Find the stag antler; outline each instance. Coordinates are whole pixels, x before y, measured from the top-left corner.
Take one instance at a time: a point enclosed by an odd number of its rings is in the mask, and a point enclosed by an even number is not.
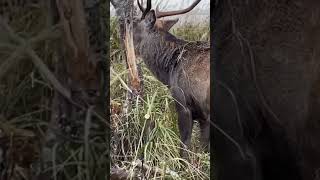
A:
[[[143,19],[147,13],[151,10],[151,0],[147,0],[147,7],[145,8],[143,8],[143,0],[141,0],[141,4],[139,1],[140,0],[137,0],[137,3],[139,8],[142,12],[143,13],[141,19]]]
[[[144,12],[145,10],[142,5],[143,5],[143,0],[141,0],[141,4],[139,0],[137,0],[137,3],[139,8],[141,12]]]
[[[177,15],[186,13],[192,10],[201,0],[197,0],[191,4],[188,8],[180,10],[173,11],[161,12],[159,10],[159,6],[157,6],[156,11],[156,17],[159,18],[169,16]]]

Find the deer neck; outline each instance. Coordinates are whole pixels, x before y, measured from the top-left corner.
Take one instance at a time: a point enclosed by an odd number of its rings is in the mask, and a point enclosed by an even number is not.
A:
[[[175,70],[179,64],[178,60],[181,49],[181,47],[188,42],[186,42],[177,38],[170,34],[167,34],[164,36],[160,34],[150,34],[140,43],[139,48],[139,53],[141,57],[147,66],[150,71],[156,76],[156,78],[166,85],[170,86],[169,81],[171,75]]]

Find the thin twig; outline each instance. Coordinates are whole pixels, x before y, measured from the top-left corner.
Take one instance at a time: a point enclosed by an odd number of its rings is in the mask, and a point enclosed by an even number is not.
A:
[[[70,90],[65,88],[58,80],[54,75],[43,62],[36,53],[31,49],[27,48],[26,51],[26,52],[30,57],[34,64],[39,70],[42,75],[54,86],[56,90],[64,96],[68,98],[69,99],[71,99],[71,94]]]
[[[7,32],[9,37],[13,38],[12,40],[19,43],[18,49],[17,49],[15,53],[13,53],[10,59],[7,60],[12,60],[17,59],[17,57],[23,53],[25,53],[30,57],[32,61],[39,70],[42,75],[52,84],[55,90],[56,90],[67,99],[70,103],[83,110],[87,110],[87,107],[85,107],[77,103],[71,99],[71,93],[69,89],[65,88],[43,62],[41,59],[31,47],[30,44],[31,44],[44,40],[49,37],[53,37],[55,36],[49,35],[51,30],[45,30],[39,35],[35,37],[28,41],[25,40],[17,35],[16,34],[8,24],[0,17],[0,26],[4,27],[4,28]],[[106,121],[106,117],[102,117],[94,110],[92,110],[92,114],[96,116],[98,119],[102,121],[108,125],[108,122]],[[56,30],[62,25],[60,24],[59,24],[48,29]],[[0,79],[2,74],[6,74],[1,71],[0,72]]]

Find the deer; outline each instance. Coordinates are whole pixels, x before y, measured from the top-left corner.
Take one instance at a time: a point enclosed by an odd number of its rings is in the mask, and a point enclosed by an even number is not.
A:
[[[212,111],[214,115],[212,123],[216,128],[211,129],[212,139],[215,156],[214,162],[216,167],[213,178],[219,180],[232,180],[236,179],[255,180],[320,180],[320,63],[320,2],[316,0],[307,0],[281,1],[276,0],[262,1],[251,0],[243,1],[222,1],[216,0],[213,12],[213,38],[212,45],[213,51],[212,82]],[[223,134],[221,130],[229,135]]]
[[[181,10],[161,12],[157,6],[156,10],[151,9],[151,0],[148,0],[146,8],[143,7],[143,2],[136,1],[142,14],[140,19],[136,18],[133,22],[133,42],[136,55],[142,59],[148,68],[156,78],[169,88],[172,96],[175,101],[175,105],[178,116],[178,124],[181,143],[180,156],[187,159],[187,154],[186,150],[190,147],[193,124],[195,119],[199,122],[201,134],[201,143],[204,150],[208,152],[209,147],[210,98],[210,46],[209,42],[196,41],[192,42],[177,38],[168,31],[178,22],[179,19],[169,20],[164,20],[159,18],[177,15],[184,14],[192,10],[201,0],[196,0],[187,8]]]

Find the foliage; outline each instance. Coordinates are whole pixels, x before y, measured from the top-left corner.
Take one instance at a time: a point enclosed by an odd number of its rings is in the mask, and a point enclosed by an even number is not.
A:
[[[37,169],[42,146],[46,136],[46,131],[49,129],[51,116],[51,105],[54,92],[54,88],[45,76],[41,72],[41,68],[37,67],[32,58],[25,53],[20,53],[19,50],[24,51],[29,47],[53,74],[55,65],[59,58],[57,50],[61,42],[56,36],[61,37],[57,32],[50,32],[44,33],[42,38],[33,39],[50,28],[50,19],[46,9],[36,3],[31,7],[7,9],[6,13],[10,16],[9,25],[12,30],[11,34],[4,28],[2,22],[0,24],[0,131],[0,179],[7,180],[31,180],[31,174],[37,174],[40,169]],[[87,136],[81,140],[75,145],[68,141],[63,143],[56,147],[55,151],[47,157],[53,164],[45,168],[41,173],[46,172],[50,173],[42,179],[57,179],[62,173],[66,179],[104,179],[106,173],[105,164],[110,163],[106,160],[108,145],[106,142],[88,135],[102,133],[94,128],[88,129],[88,124],[94,127],[94,123],[80,122],[81,129],[87,129]],[[21,39],[25,44],[17,41],[17,37]],[[90,142],[90,156],[87,150]],[[88,156],[94,159],[87,159]]]

